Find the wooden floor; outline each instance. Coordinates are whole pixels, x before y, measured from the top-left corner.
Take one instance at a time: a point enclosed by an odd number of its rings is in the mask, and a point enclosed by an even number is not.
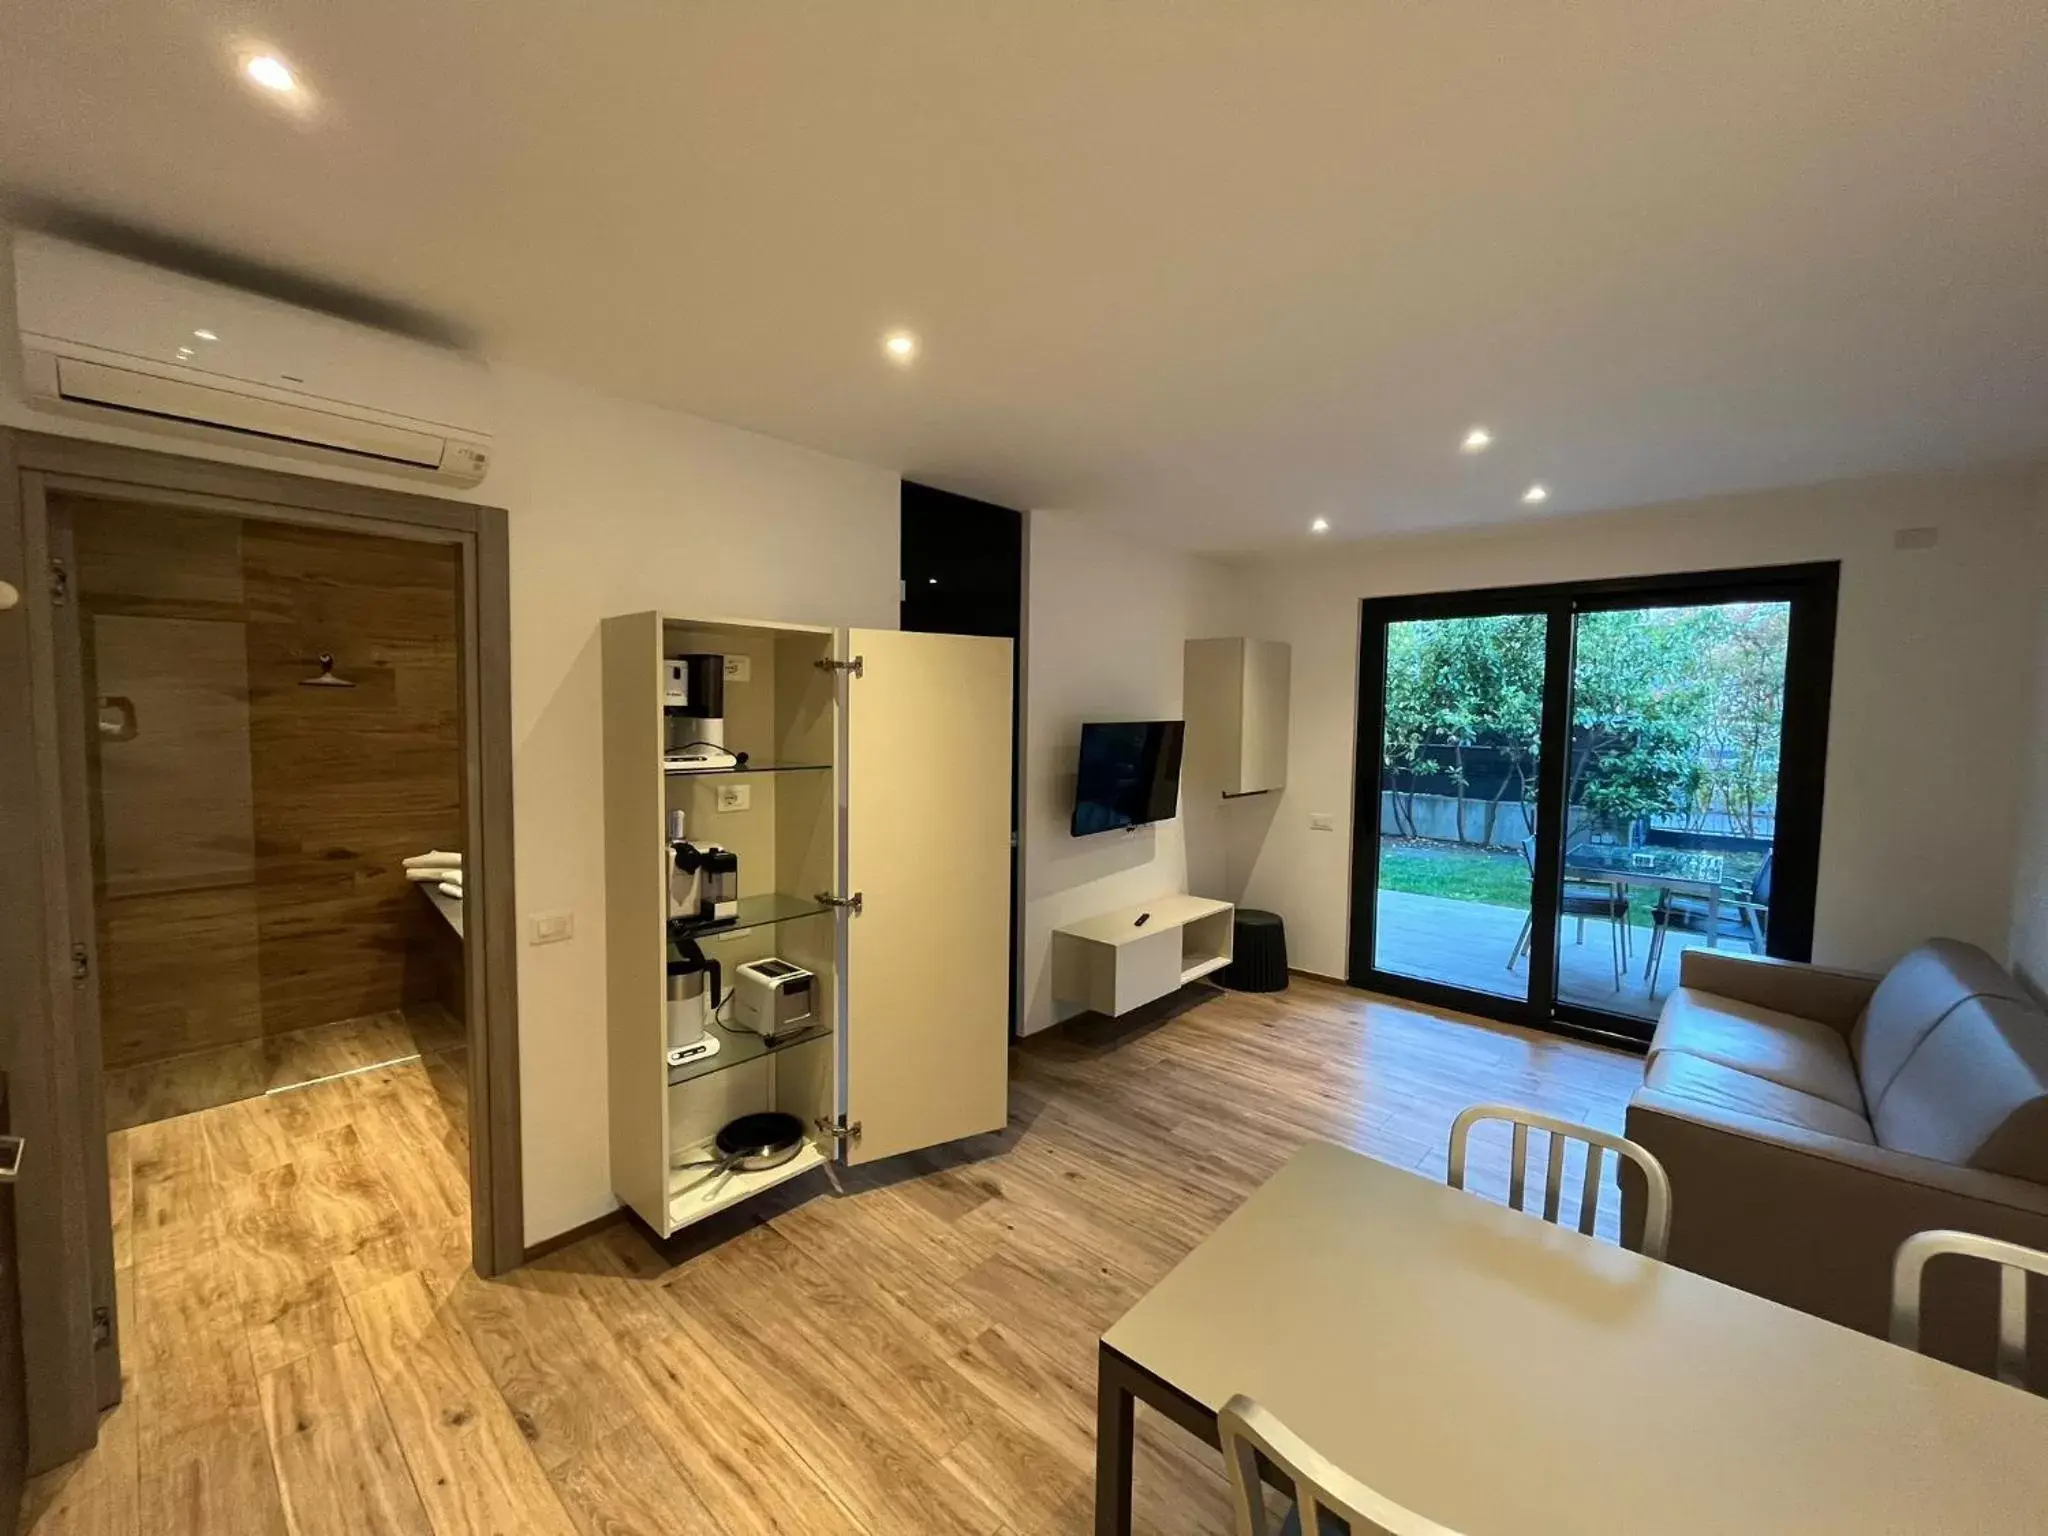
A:
[[[372,1066],[461,1046],[465,1038],[463,1026],[436,1002],[421,1002],[399,1009],[237,1042],[207,1050],[107,1070],[104,1074],[107,1127],[118,1130],[187,1114]]]
[[[1095,1338],[1303,1141],[1323,1137],[1441,1178],[1449,1120],[1467,1102],[1499,1097],[1615,1128],[1641,1066],[1631,1057],[1300,981],[1282,996],[1206,993],[1176,1016],[1130,1029],[1037,1039],[1016,1053],[1011,1127],[972,1143],[859,1172],[843,1200],[807,1175],[664,1256],[621,1223],[493,1284],[464,1272],[459,1252],[460,1097],[420,1063],[140,1128],[116,1139],[127,1393],[92,1455],[39,1481],[30,1504],[35,1532],[759,1533],[1038,1536],[1091,1530]],[[1157,1419],[1142,1422],[1136,1483],[1141,1527],[1159,1534],[1228,1530],[1215,1455]]]

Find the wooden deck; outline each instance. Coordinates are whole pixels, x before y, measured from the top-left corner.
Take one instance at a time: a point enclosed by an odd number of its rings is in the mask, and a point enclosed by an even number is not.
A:
[[[1376,961],[1382,970],[1503,996],[1525,997],[1529,978],[1526,956],[1510,970],[1508,962],[1527,914],[1527,910],[1386,890],[1379,893]],[[1654,999],[1644,974],[1650,937],[1648,928],[1632,929],[1628,962],[1619,992],[1615,985],[1608,925],[1592,919],[1581,925],[1570,919],[1565,923],[1560,948],[1560,992],[1565,1001],[1653,1020],[1677,982],[1680,952],[1705,941],[1695,935],[1673,934],[1667,942]]]

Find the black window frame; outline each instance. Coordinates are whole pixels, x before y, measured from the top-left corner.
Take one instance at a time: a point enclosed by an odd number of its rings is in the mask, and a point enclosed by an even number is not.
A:
[[[1838,560],[1368,598],[1360,604],[1347,982],[1352,986],[1416,1002],[1641,1051],[1647,1048],[1655,1023],[1557,998],[1556,945],[1568,752],[1552,745],[1568,741],[1577,616],[1591,612],[1745,602],[1787,602],[1790,610],[1767,952],[1775,958],[1810,960],[1818,879],[1840,569]],[[1524,998],[1497,995],[1381,970],[1373,964],[1378,891],[1387,626],[1420,619],[1536,614],[1547,622],[1528,987]]]

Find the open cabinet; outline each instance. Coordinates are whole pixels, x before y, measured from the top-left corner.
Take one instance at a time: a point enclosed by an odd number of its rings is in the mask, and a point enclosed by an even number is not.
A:
[[[1011,642],[977,637],[695,620],[645,612],[603,621],[610,1152],[614,1192],[662,1237],[834,1159],[861,1163],[999,1128],[1007,1119],[1011,730]],[[715,845],[736,859],[737,899],[726,919],[687,932],[718,971],[726,999],[707,1032],[717,1054],[672,1063],[665,988],[679,939],[671,932],[672,814],[698,848]],[[723,657],[723,748],[745,760],[725,767],[675,766],[669,664],[702,655]],[[729,989],[741,966],[773,958],[810,974],[809,1017],[768,1036],[734,1021]],[[795,1114],[810,1134],[793,1160],[753,1173],[703,1167],[721,1125],[762,1109]]]

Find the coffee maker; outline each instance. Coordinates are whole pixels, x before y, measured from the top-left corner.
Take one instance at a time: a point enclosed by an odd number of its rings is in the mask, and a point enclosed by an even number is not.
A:
[[[723,691],[725,660],[722,654],[694,653],[664,660],[664,770],[671,772],[700,772],[730,770],[739,765],[743,758],[725,749]]]
[[[738,858],[734,852],[714,844],[697,844],[687,840],[685,812],[671,809],[668,818],[668,843],[670,850],[669,898],[668,919],[673,931],[718,927],[738,918]]]

